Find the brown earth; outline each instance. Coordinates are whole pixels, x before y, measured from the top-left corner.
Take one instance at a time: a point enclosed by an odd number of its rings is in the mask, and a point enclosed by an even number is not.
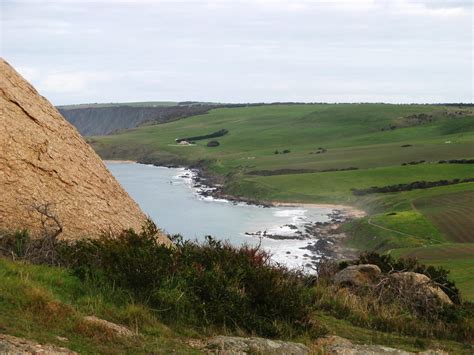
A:
[[[101,160],[73,126],[67,122],[48,100],[43,97],[5,61],[0,58],[0,105],[1,109],[0,130],[0,229],[11,230],[27,228],[35,236],[45,231],[42,222],[46,217],[37,211],[46,211],[55,216],[62,226],[61,237],[71,239],[87,236],[95,237],[104,232],[118,232],[128,228],[140,230],[147,217],[115,179]],[[47,223],[51,223],[53,219],[48,219]],[[162,241],[169,241],[163,236]]]

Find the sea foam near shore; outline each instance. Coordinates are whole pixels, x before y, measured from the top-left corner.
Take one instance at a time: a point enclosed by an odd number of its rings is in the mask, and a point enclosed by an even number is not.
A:
[[[271,222],[263,221],[261,225],[256,225],[254,230],[247,230],[241,233],[247,239],[249,244],[256,244],[261,243],[261,247],[268,251],[272,256],[272,261],[276,263],[281,264],[293,269],[302,269],[308,272],[313,272],[314,263],[318,261],[323,255],[307,248],[317,243],[318,239],[305,233],[305,226],[315,221],[324,222],[330,219],[327,216],[332,210],[328,208],[319,209],[320,213],[314,213],[315,208],[282,207],[271,207],[273,218]],[[173,178],[173,183],[187,185],[193,192],[196,197],[202,200],[211,202],[230,203],[237,205],[247,205],[243,202],[235,202],[223,199],[215,198],[208,194],[214,188],[204,186],[195,182],[199,172],[189,169],[183,168],[179,168],[178,172]],[[254,206],[256,208],[262,208],[264,207]]]

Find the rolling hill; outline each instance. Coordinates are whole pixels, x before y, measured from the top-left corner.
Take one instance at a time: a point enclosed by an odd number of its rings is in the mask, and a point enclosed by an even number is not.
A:
[[[223,184],[225,193],[266,201],[351,204],[365,209],[370,215],[344,226],[349,236],[347,243],[360,249],[385,252],[409,250],[431,246],[439,248],[459,242],[473,242],[470,221],[474,220],[472,194],[474,183],[470,182],[420,189],[415,182],[425,181],[436,184],[442,181],[474,178],[474,164],[460,164],[459,159],[472,159],[474,155],[474,109],[468,105],[317,104],[267,105],[262,106],[214,109],[204,114],[169,123],[139,127],[114,135],[90,138],[91,145],[104,159],[128,159],[163,165],[199,165],[206,174],[218,177]],[[219,147],[207,147],[208,139],[197,140],[188,145],[177,144],[176,138],[205,136],[221,130],[228,130],[224,136],[211,139],[220,142]],[[353,189],[365,189],[404,184],[400,191],[355,196]],[[461,255],[457,258],[451,258],[455,248],[443,258],[436,261],[453,267],[453,260],[463,267],[474,264],[474,258]],[[420,255],[421,260],[429,260],[430,249]],[[406,189],[411,183],[415,188]],[[439,163],[447,160],[453,163]]]

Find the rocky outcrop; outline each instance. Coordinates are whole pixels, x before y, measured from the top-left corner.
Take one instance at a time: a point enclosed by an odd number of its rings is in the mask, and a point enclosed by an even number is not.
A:
[[[0,354],[39,354],[62,355],[73,355],[78,353],[65,348],[52,345],[45,345],[37,343],[36,342],[4,334],[0,334]]]
[[[44,232],[44,228],[61,228],[61,236],[65,238],[76,238],[84,236],[97,236],[104,232],[116,232],[129,228],[140,230],[146,217],[137,204],[132,200],[107,169],[102,161],[80,135],[74,127],[70,125],[50,103],[44,98],[5,61],[0,59],[1,84],[0,89],[0,104],[2,108],[0,123],[0,229],[13,230],[27,228],[34,236]]]
[[[302,344],[254,337],[245,338],[241,337],[221,336],[217,336],[208,340],[207,350],[215,353],[222,354],[278,354],[301,355],[305,355],[310,353],[309,348]]]
[[[391,277],[395,283],[394,287],[400,290],[408,289],[412,293],[412,297],[418,295],[421,297],[425,297],[433,299],[445,304],[453,304],[453,303],[447,294],[439,287],[427,276],[423,274],[412,272],[399,272],[391,274]]]
[[[337,273],[334,277],[334,283],[345,286],[356,286],[356,287],[373,284],[376,280],[381,274],[381,269],[377,265],[368,264],[356,265],[349,266]]]
[[[118,336],[123,337],[129,338],[137,335],[127,328],[121,325],[98,318],[95,316],[87,316],[82,318],[83,322],[88,323],[103,329],[109,331]]]
[[[315,346],[322,354],[329,355],[402,355],[410,355],[414,354],[423,355],[447,355],[449,354],[441,350],[429,350],[415,353],[380,345],[365,345],[353,344],[350,340],[336,336],[328,336],[321,338],[316,342]]]

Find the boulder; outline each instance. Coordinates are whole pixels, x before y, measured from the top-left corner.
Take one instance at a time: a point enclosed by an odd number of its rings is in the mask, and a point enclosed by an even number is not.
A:
[[[370,285],[374,283],[381,274],[381,270],[377,265],[369,264],[364,264],[360,265],[355,265],[349,266],[342,270],[337,273],[334,277],[334,282],[339,285],[348,286],[361,286]]]
[[[208,341],[207,350],[214,352],[216,352],[221,355],[229,354],[277,354],[300,355],[305,355],[310,353],[309,348],[300,343],[286,342],[277,340],[273,340],[255,337],[243,338],[245,337],[217,336],[212,338]]]
[[[68,239],[76,239],[84,236],[97,237],[106,232],[118,232],[131,228],[140,231],[147,217],[108,170],[104,163],[70,123],[65,120],[53,105],[42,96],[4,60],[0,57],[0,104],[2,111],[0,122],[0,229],[12,231],[27,228],[32,236],[44,235],[45,222],[48,227],[60,232],[60,237]],[[166,236],[159,236],[163,242],[170,243]]]
[[[87,317],[83,317],[83,322],[95,325],[116,335],[122,337],[131,337],[135,336],[135,333],[134,333],[130,330],[124,326],[98,318],[95,316],[85,316]]]
[[[397,283],[400,289],[409,289],[416,293],[420,295],[425,295],[431,298],[436,299],[442,303],[447,304],[451,304],[453,303],[447,294],[439,287],[427,276],[423,274],[412,272],[399,272],[391,274],[391,278]]]

